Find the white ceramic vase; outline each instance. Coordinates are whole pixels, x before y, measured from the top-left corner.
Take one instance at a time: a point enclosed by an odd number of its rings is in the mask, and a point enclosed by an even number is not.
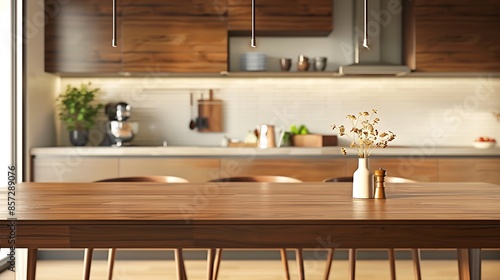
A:
[[[358,158],[358,169],[354,172],[353,177],[353,198],[373,198],[373,174],[369,168],[369,162],[368,158]]]

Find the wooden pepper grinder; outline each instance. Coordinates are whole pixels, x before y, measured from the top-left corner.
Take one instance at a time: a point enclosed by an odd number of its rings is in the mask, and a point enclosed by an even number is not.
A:
[[[386,170],[385,170],[381,168],[379,169],[374,171],[375,181],[375,191],[374,198],[377,199],[386,199],[385,190],[385,182]]]

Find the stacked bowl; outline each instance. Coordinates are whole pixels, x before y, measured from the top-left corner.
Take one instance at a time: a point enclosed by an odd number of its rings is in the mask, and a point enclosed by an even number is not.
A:
[[[266,69],[266,56],[264,53],[254,52],[249,52],[241,54],[240,59],[240,69],[243,71],[265,71]]]

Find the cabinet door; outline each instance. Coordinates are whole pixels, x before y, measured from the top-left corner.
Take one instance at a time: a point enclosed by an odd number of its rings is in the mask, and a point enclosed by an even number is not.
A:
[[[188,73],[219,73],[227,70],[227,61],[228,39],[226,27],[226,5],[216,2],[196,0],[181,1],[165,0],[147,0],[145,1],[126,1],[122,3],[123,13],[123,71],[128,72],[155,73],[159,72]]]
[[[464,0],[421,0],[419,1],[406,1],[414,5],[415,35],[416,42],[415,47],[416,70],[424,72],[500,72],[500,38],[498,34],[500,27],[500,6],[497,0],[474,1]]]
[[[120,158],[120,177],[141,176],[175,176],[184,178],[193,183],[202,183],[219,177],[219,160],[214,158],[163,158],[141,157],[135,157],[133,158]]]
[[[308,182],[320,182],[325,179],[332,177],[341,177],[346,176],[346,170],[345,159],[323,159],[301,158],[279,159],[266,159],[249,157],[251,158],[225,158],[221,159],[221,171],[220,169],[221,178],[227,177],[244,176],[265,175],[286,176],[296,178]]]
[[[45,6],[46,21],[45,30],[45,71],[59,73],[117,73],[121,71],[121,44],[118,42],[118,47],[114,48],[111,46],[112,36],[112,1],[90,0],[67,1],[63,4],[60,4],[56,1],[45,0]]]
[[[406,178],[422,182],[438,182],[438,160],[434,158],[413,157],[403,156],[402,157],[396,158],[370,157],[369,160],[369,166],[371,171],[381,168],[385,169],[387,172],[387,176],[400,177]],[[347,171],[351,176],[357,168],[357,158],[349,158],[347,165]]]
[[[104,179],[118,177],[118,158],[90,157],[84,157],[76,155],[67,155],[69,156],[51,157],[33,157],[33,182],[91,182]]]
[[[496,158],[439,158],[439,181],[444,182],[485,182],[489,183],[500,184],[500,159]]]
[[[333,29],[333,0],[268,0],[264,1],[256,1],[256,33],[258,36],[267,35],[284,35],[293,36],[302,35],[317,36],[328,35]],[[251,29],[251,1],[232,0],[228,0],[228,29],[231,34],[236,35],[248,35]]]

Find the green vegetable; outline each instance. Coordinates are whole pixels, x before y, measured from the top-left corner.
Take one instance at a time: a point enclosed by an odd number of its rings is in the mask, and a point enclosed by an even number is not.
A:
[[[305,135],[310,133],[308,129],[305,125],[300,125],[298,129],[296,125],[291,125],[290,128],[290,133],[293,135]]]

